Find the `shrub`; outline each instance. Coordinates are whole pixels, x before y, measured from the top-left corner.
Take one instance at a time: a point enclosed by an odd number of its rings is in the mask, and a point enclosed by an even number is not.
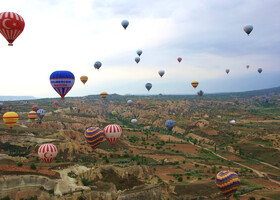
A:
[[[36,170],[36,167],[34,163],[33,162],[30,166],[30,169],[35,170]]]
[[[248,200],[256,200],[255,197],[249,197]]]
[[[184,179],[180,176],[178,179],[178,182],[182,182],[183,180]]]
[[[19,167],[22,167],[23,165],[23,164],[19,162],[20,163],[17,163],[18,168]]]
[[[81,179],[83,180],[81,180],[84,186],[89,186],[90,184],[88,180],[89,179],[83,178]]]

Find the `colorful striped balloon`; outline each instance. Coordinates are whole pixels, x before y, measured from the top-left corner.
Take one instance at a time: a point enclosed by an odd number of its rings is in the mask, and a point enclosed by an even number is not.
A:
[[[84,136],[87,142],[89,143],[93,150],[95,150],[103,140],[104,136],[104,131],[97,127],[91,127],[89,128],[85,131]]]
[[[30,111],[28,114],[28,118],[32,121],[34,121],[37,117],[38,116],[36,112],[34,111]]]
[[[84,84],[87,82],[88,78],[87,76],[81,76],[80,79],[83,83]]]
[[[215,182],[217,186],[220,190],[222,194],[223,194],[228,198],[239,188],[240,184],[240,179],[238,175],[234,172],[233,172],[226,170],[227,171],[222,171],[217,174],[216,176],[216,180]]]
[[[100,94],[103,99],[104,101],[108,95],[108,93],[106,92],[101,92],[101,94]]]
[[[104,129],[104,131],[105,137],[110,144],[113,145],[118,141],[122,133],[122,130],[120,126],[118,125],[115,124],[111,125],[107,125]]]
[[[197,81],[192,81],[191,84],[195,89],[198,85],[200,83]]]
[[[40,146],[38,150],[38,155],[41,160],[46,163],[50,163],[54,160],[57,155],[58,151],[56,146],[52,144],[44,144]]]
[[[6,112],[3,116],[3,120],[7,126],[11,129],[12,129],[14,125],[15,125],[19,118],[17,113],[13,112]]]

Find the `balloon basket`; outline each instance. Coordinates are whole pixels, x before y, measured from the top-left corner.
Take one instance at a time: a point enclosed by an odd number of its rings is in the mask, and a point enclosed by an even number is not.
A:
[[[13,46],[13,44],[11,43],[9,43],[8,46]]]

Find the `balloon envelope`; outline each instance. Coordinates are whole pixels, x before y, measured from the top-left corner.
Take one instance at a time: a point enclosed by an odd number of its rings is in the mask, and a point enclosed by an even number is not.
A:
[[[141,107],[142,103],[141,101],[137,101],[136,103],[139,107],[140,105]]]
[[[136,53],[138,54],[139,58],[140,57],[142,53],[142,50],[139,49],[139,51],[138,49]]]
[[[246,68],[249,69],[249,65],[246,65]]]
[[[110,144],[113,145],[118,141],[121,136],[122,132],[122,130],[120,126],[115,124],[111,124],[113,125],[107,125],[104,129],[104,133],[105,137]]]
[[[183,60],[181,59],[183,58],[179,57],[177,59],[179,63]]]
[[[12,129],[14,125],[15,125],[19,118],[17,113],[13,112],[6,112],[3,116],[3,120],[6,125],[11,129]]]
[[[140,58],[138,57],[136,57],[135,60],[136,63],[138,64],[140,60]]]
[[[87,142],[89,143],[93,150],[95,150],[103,140],[104,136],[104,131],[97,127],[91,127],[89,128],[85,131],[84,136]]]
[[[88,78],[88,77],[84,75],[85,76],[81,76],[80,79],[83,84],[85,84],[87,82]]]
[[[252,31],[253,30],[253,26],[251,25],[246,25],[245,27],[244,25],[243,31],[244,29],[245,33],[247,33],[248,36]]]
[[[150,83],[146,83],[146,85],[145,86],[148,91],[150,91],[151,87],[152,89],[152,84]]]
[[[137,119],[133,119],[132,118],[131,123],[136,124],[138,122]]]
[[[36,112],[40,109],[39,108],[38,105],[34,105],[33,107],[32,105],[32,110]]]
[[[102,65],[103,64],[99,61],[96,61],[94,65],[94,68],[98,70],[99,70],[99,69]]]
[[[106,92],[101,92],[100,96],[101,96],[104,101],[108,95],[108,93]]]
[[[129,21],[127,20],[123,20],[121,23],[121,24],[125,30],[128,26],[129,24]]]
[[[4,12],[0,13],[0,32],[6,39],[9,43],[8,45],[13,47],[13,43],[18,36],[23,32],[25,25],[25,23],[23,19],[19,14],[12,12]]]
[[[37,112],[38,115],[41,120],[43,120],[41,119],[45,116],[46,112],[44,109],[39,109]]]
[[[198,85],[200,83],[197,81],[192,81],[191,84],[195,89]]]
[[[55,105],[59,105],[59,102],[58,101],[54,101],[53,104]]]
[[[263,71],[262,68],[258,68],[258,72],[261,73]]]
[[[165,125],[169,131],[173,131],[172,130],[175,125],[175,122],[172,120],[167,120],[165,123]]]
[[[228,69],[225,70],[227,74],[231,71]]]
[[[75,80],[75,77],[73,73],[69,71],[54,71],[50,76],[50,82],[55,91],[60,95],[62,100],[63,100],[65,96],[71,89],[74,84]]]
[[[165,74],[165,71],[163,70],[159,70],[158,72],[161,77]]]
[[[56,158],[58,151],[56,146],[52,144],[44,144],[40,146],[38,150],[38,155],[41,160],[46,163],[50,163]]]
[[[201,97],[204,93],[201,89],[198,93],[197,91],[198,96]]]
[[[133,101],[132,100],[128,100],[127,103],[130,107],[133,103]]]
[[[237,122],[235,120],[231,120],[230,122],[231,124],[235,124]]]
[[[37,112],[33,111],[30,111],[28,114],[28,118],[32,121],[34,121],[37,117],[37,115],[38,117]]]
[[[115,116],[116,114],[117,116],[117,112],[115,110],[110,113]]]
[[[240,184],[240,179],[238,175],[234,172],[228,171],[221,171],[216,175],[215,180],[216,185],[221,192],[223,194],[228,198],[239,188]]]

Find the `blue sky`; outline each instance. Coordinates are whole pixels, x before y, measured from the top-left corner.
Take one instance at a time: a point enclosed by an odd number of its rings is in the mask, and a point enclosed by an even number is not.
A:
[[[52,72],[58,70],[68,70],[74,73],[76,81],[72,89],[66,96],[82,96],[94,94],[98,94],[103,91],[110,93],[127,94],[195,94],[197,90],[202,90],[206,93],[246,91],[280,86],[280,38],[279,34],[280,28],[280,1],[270,0],[263,1],[259,0],[194,0],[160,0],[151,1],[143,0],[41,0],[0,0],[1,12],[10,11],[20,14],[25,19],[25,29],[15,42],[13,47],[9,47],[4,37],[0,36],[1,73],[0,86],[1,84],[0,96],[8,95],[44,97],[59,97],[49,83],[49,77]],[[243,27],[248,24],[254,25],[254,29],[249,36],[243,31]],[[138,48],[143,50],[139,64],[134,61]],[[121,22],[124,18],[130,21],[127,31],[122,28]],[[98,59],[103,64],[99,71],[94,69],[93,65]],[[83,75],[87,75],[89,79],[85,86],[79,79]],[[194,80],[199,81],[199,85],[195,91],[190,84]],[[149,93],[145,87],[146,82],[154,84]],[[165,74],[161,79],[157,72],[161,69],[165,70]],[[256,71],[260,66],[263,70],[262,75]],[[177,57],[182,57],[182,63],[177,62]],[[226,68],[230,68],[230,74],[225,73]],[[250,68],[246,69],[248,63]]]

